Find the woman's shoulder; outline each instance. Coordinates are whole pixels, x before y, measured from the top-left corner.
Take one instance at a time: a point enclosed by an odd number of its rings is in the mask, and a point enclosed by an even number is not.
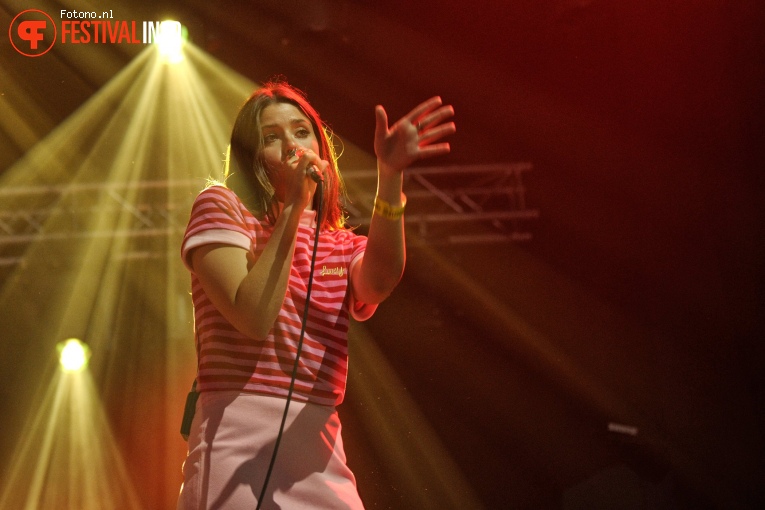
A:
[[[221,184],[210,184],[198,193],[196,200],[217,200],[234,201],[240,203],[242,202],[233,191]]]
[[[355,245],[367,242],[366,241],[366,236],[358,233],[353,228],[344,227],[336,229],[328,230],[324,231],[324,234],[331,238],[334,243],[346,245]]]
[[[228,217],[244,224],[250,225],[258,223],[256,219],[236,194],[235,192],[222,185],[215,184],[207,187],[199,192],[192,207],[192,217],[196,217],[209,219],[214,218]]]
[[[199,192],[195,200],[195,206],[207,204],[212,204],[229,209],[249,212],[244,204],[234,191],[220,184],[212,184]]]

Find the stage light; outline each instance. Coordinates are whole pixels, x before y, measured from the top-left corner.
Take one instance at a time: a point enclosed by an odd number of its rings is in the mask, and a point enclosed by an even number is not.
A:
[[[90,351],[87,345],[75,338],[71,338],[58,344],[58,348],[60,357],[60,363],[65,372],[79,372],[86,368],[90,355]]]
[[[183,46],[188,33],[179,21],[168,20],[161,22],[155,41],[160,54],[166,62],[173,63],[177,63],[183,60]]]

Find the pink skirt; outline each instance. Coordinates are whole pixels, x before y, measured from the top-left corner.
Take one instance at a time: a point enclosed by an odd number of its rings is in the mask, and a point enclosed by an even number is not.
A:
[[[179,510],[255,509],[263,486],[286,403],[285,399],[254,394],[227,391],[200,393],[189,439],[189,451],[183,466],[184,481],[177,506]],[[341,435],[341,426],[336,408],[292,401],[273,470],[261,509],[268,510],[364,509],[356,488],[355,478],[347,466]]]

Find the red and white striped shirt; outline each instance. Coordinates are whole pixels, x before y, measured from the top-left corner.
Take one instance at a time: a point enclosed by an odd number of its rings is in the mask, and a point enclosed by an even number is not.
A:
[[[194,203],[182,246],[182,257],[191,274],[198,361],[197,391],[230,390],[252,392],[287,397],[300,334],[315,232],[315,211],[304,211],[298,230],[295,250],[285,298],[276,320],[266,339],[258,342],[237,331],[212,304],[191,267],[190,256],[193,249],[206,244],[219,243],[244,248],[255,260],[261,254],[273,230],[270,225],[255,218],[232,191],[222,186],[213,186],[201,192]],[[347,375],[348,352],[347,343],[350,315],[359,320],[365,320],[374,313],[377,306],[354,302],[349,284],[350,268],[363,257],[367,239],[348,230],[320,232],[310,305],[293,398],[324,405],[339,405],[344,397]]]

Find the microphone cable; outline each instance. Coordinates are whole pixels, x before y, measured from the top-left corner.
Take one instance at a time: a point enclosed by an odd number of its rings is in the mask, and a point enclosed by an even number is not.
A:
[[[277,437],[275,441],[273,453],[270,462],[257,504],[256,510],[260,510],[271,477],[277,454],[283,434],[290,404],[295,385],[300,356],[302,349],[307,323],[312,285],[319,237],[321,224],[321,217],[323,206],[323,181],[317,171],[313,170],[310,176],[317,184],[314,203],[317,203],[317,223],[315,231],[315,236],[311,260],[309,277],[307,287],[305,304],[300,335],[296,353],[296,358],[293,367],[290,384],[286,401],[285,408]]]

